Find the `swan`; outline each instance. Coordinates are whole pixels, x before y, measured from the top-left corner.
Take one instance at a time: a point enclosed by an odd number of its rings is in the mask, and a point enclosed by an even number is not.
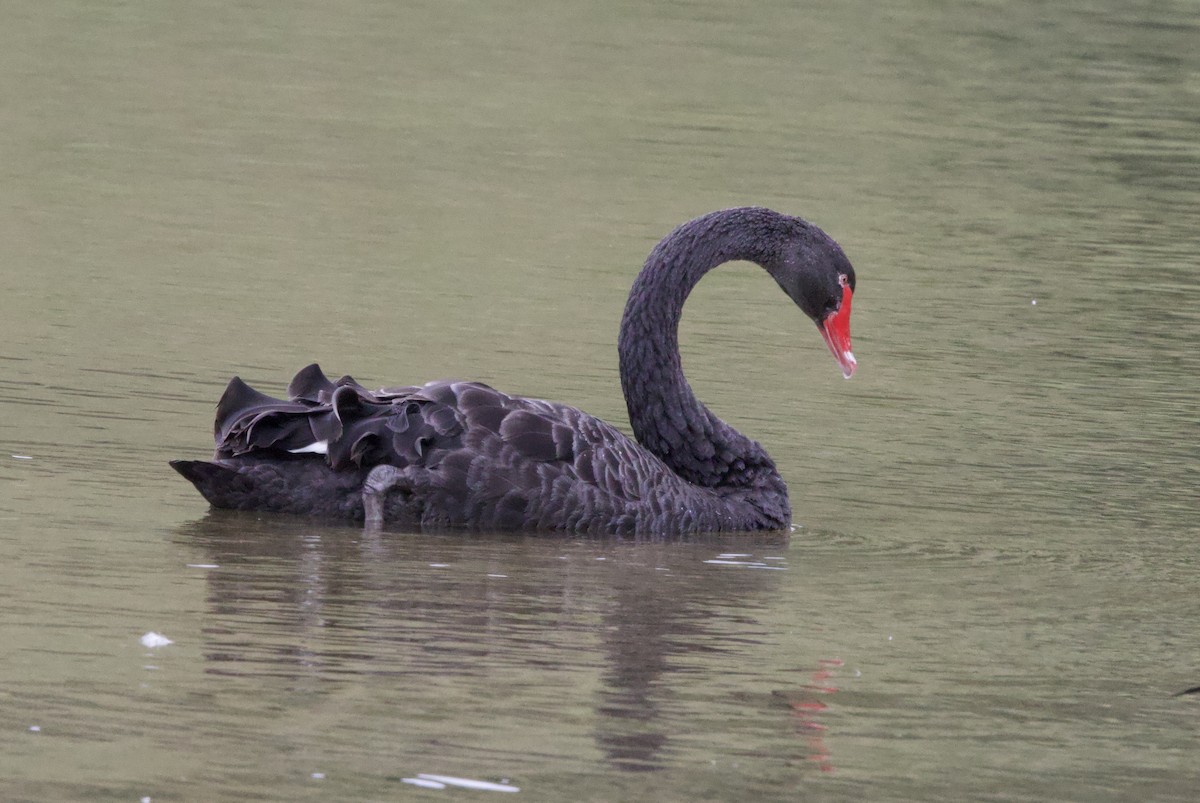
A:
[[[721,420],[696,398],[682,371],[677,329],[688,293],[709,270],[732,259],[758,263],[817,327],[848,380],[857,368],[848,330],[856,273],[838,243],[810,222],[764,208],[744,207],[713,212],[680,225],[654,248],[632,287],[621,324],[618,346],[621,382],[635,441],[604,421],[568,405],[503,393],[479,382],[440,380],[421,385],[368,390],[348,376],[331,382],[315,363],[303,369],[290,382],[287,402],[262,394],[234,376],[216,407],[215,455],[210,461],[180,460],[170,462],[214,507],[277,512],[364,521],[367,526],[415,529],[457,528],[623,534],[668,534],[785,529],[792,521],[787,486],[764,448]]]

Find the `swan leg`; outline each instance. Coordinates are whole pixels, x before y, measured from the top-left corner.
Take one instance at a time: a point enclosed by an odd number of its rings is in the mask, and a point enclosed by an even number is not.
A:
[[[387,492],[398,486],[411,487],[411,479],[408,470],[385,464],[374,467],[368,474],[363,485],[363,497],[366,529],[375,530],[381,528],[384,522],[384,514]]]

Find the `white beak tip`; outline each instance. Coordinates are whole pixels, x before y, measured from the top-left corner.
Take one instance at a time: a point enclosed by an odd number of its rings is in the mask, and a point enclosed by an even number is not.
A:
[[[851,351],[844,351],[841,362],[843,377],[849,380],[853,375],[857,366],[857,362],[855,357]]]

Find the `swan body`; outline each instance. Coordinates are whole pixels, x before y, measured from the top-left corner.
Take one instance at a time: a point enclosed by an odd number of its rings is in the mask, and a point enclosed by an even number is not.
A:
[[[258,393],[235,376],[218,404],[215,428],[216,451],[211,461],[173,461],[172,465],[215,507],[303,514],[411,529],[460,528],[626,534],[783,529],[792,520],[787,487],[764,448],[720,420],[696,399],[681,370],[677,333],[684,300],[705,272],[728,260],[750,260],[764,267],[793,301],[816,323],[847,378],[855,371],[848,324],[855,272],[838,245],[813,224],[765,209],[749,207],[711,213],[680,226],[653,250],[631,291],[619,337],[621,380],[636,441],[605,422],[567,405],[506,394],[481,383],[443,380],[415,386],[369,390],[348,377],[331,382],[315,363],[300,371],[289,385],[287,402]]]

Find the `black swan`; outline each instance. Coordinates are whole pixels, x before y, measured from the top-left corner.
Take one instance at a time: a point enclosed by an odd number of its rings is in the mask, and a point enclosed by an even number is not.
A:
[[[369,392],[348,376],[331,383],[315,363],[300,371],[288,386],[289,402],[258,393],[235,376],[217,405],[215,429],[216,451],[212,461],[174,461],[170,464],[217,507],[365,520],[369,527],[541,530],[622,534],[786,529],[791,518],[787,487],[765,449],[715,416],[696,398],[684,376],[678,346],[678,326],[687,295],[707,271],[729,260],[746,260],[760,264],[819,329],[847,379],[856,368],[848,331],[855,272],[839,245],[815,225],[762,207],[717,211],[683,224],[654,247],[631,290],[619,334],[620,377],[636,442],[608,424],[570,406],[501,393],[482,383],[446,380]]]

